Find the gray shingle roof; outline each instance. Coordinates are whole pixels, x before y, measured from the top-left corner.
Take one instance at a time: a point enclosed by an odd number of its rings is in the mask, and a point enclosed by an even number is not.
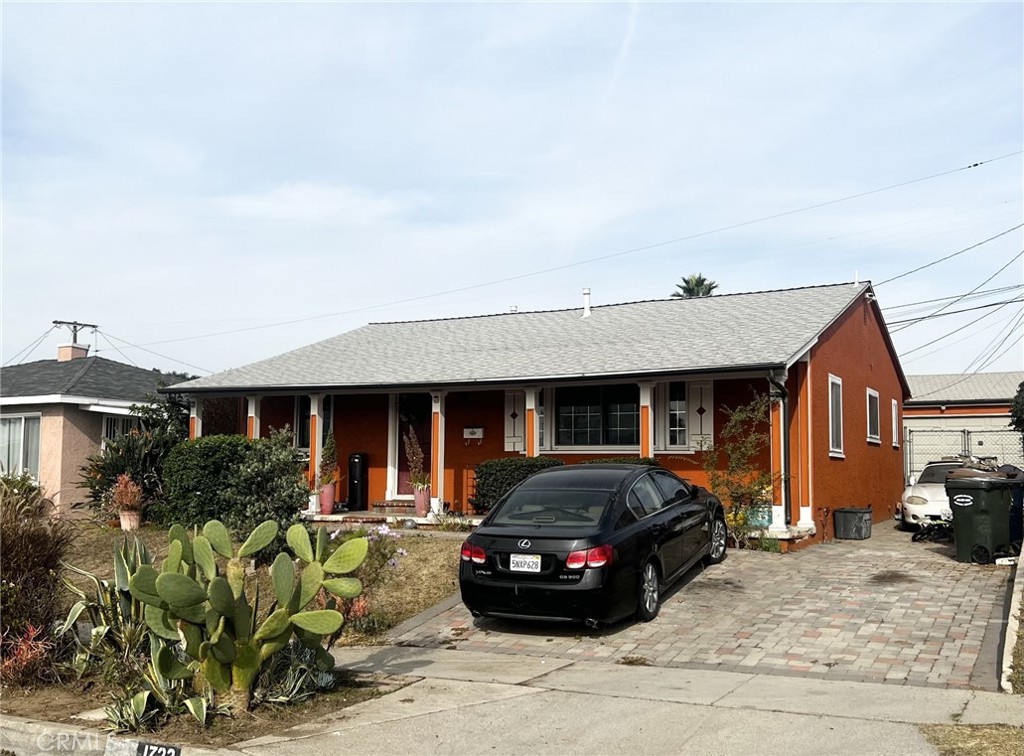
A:
[[[172,382],[175,377],[97,357],[87,357],[68,361],[45,360],[4,367],[0,371],[0,397],[27,397],[59,394],[129,401],[140,401],[155,393],[161,384]]]
[[[672,372],[693,372],[786,364],[801,355],[809,343],[869,288],[867,284],[834,285],[690,299],[670,299],[593,307],[590,317],[581,318],[581,309],[518,313],[464,318],[372,324],[272,358],[177,385],[176,390],[311,388],[460,384]]]
[[[953,374],[907,375],[913,398],[907,402],[908,405],[941,403],[990,402],[1008,403],[1015,395],[1020,384],[1024,379],[1024,371],[978,373],[973,375]]]

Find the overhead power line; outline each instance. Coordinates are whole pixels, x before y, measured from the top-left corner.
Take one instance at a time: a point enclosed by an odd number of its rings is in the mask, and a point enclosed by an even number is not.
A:
[[[1009,303],[1001,305],[970,322],[946,334],[905,352],[898,354],[900,358],[911,354],[951,336],[988,317],[1009,304]]]
[[[983,286],[995,278],[1014,262],[1024,254],[1024,251],[1018,253],[999,269],[967,293],[941,307],[931,314],[936,315],[948,307],[967,296],[976,292]],[[894,333],[907,328],[912,327],[913,323],[911,323],[893,331]]]
[[[560,265],[456,288],[344,310],[252,326],[184,337],[147,342],[142,346],[149,346],[198,340],[292,325],[384,308],[460,293],[533,277],[641,252],[647,251],[814,210],[974,169],[1022,154],[1024,149],[933,174],[822,202],[726,225],[691,234]]]
[[[1024,298],[1017,298],[1005,301],[985,304],[963,309],[930,314],[921,317],[898,321],[892,321],[887,325],[914,324],[940,317],[964,313],[1012,303],[1024,301]]]
[[[50,333],[57,328],[57,325],[53,325],[36,339],[5,362],[4,366],[10,365],[24,353],[26,360]]]
[[[155,352],[140,345],[134,344],[111,334],[103,332],[104,337],[114,339],[130,347],[138,349],[162,358],[207,373],[215,372],[210,370],[161,353]]]
[[[905,277],[945,261],[990,242],[1023,227],[1024,224],[1019,224],[1015,226],[975,244],[911,270],[885,280],[874,285],[875,288]]]
[[[894,310],[954,300],[964,297],[975,298],[979,298],[993,294],[1010,292],[1017,289],[1024,288],[1024,284],[1016,284],[1009,286],[1001,287],[979,291],[969,295],[955,295],[927,300],[896,305],[889,305],[881,308],[884,312],[889,312]]]

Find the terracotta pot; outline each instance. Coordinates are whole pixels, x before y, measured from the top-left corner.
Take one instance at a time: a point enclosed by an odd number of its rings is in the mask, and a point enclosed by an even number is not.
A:
[[[137,511],[120,511],[119,516],[121,529],[127,532],[134,532],[138,530],[141,522],[141,512]]]
[[[415,508],[417,517],[426,517],[430,510],[430,487],[420,489],[414,489],[414,496]]]
[[[319,496],[320,512],[323,516],[333,514],[333,511],[335,502],[336,484],[330,483],[322,486]]]

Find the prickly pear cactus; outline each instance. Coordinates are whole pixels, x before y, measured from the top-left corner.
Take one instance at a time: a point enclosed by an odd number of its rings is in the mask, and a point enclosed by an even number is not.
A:
[[[365,538],[351,539],[324,561],[327,536],[322,526],[316,533],[315,546],[304,526],[295,524],[287,532],[287,543],[302,564],[300,571],[288,555],[280,552],[269,569],[274,597],[265,618],[260,614],[258,586],[251,601],[246,591],[245,561],[268,546],[278,534],[278,523],[269,520],[258,525],[236,550],[226,527],[214,519],[192,536],[178,524],[169,529],[170,548],[159,572],[150,565],[141,566],[129,579],[130,594],[145,605],[144,618],[151,632],[162,639],[178,642],[191,662],[185,665],[168,652],[155,660],[163,675],[180,680],[191,675],[195,688],[227,707],[242,711],[249,706],[253,684],[264,661],[285,648],[293,636],[316,653],[317,666],[326,671],[333,668],[333,658],[323,647],[323,639],[339,631],[344,619],[332,599],[326,608],[308,608],[322,587],[339,598],[355,598],[363,588],[357,579],[345,576],[361,565],[369,547]]]

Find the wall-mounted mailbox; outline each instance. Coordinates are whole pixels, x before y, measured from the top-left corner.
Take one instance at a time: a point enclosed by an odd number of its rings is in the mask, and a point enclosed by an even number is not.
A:
[[[468,426],[463,428],[463,438],[469,440],[481,440],[484,436],[484,428],[480,426]]]

